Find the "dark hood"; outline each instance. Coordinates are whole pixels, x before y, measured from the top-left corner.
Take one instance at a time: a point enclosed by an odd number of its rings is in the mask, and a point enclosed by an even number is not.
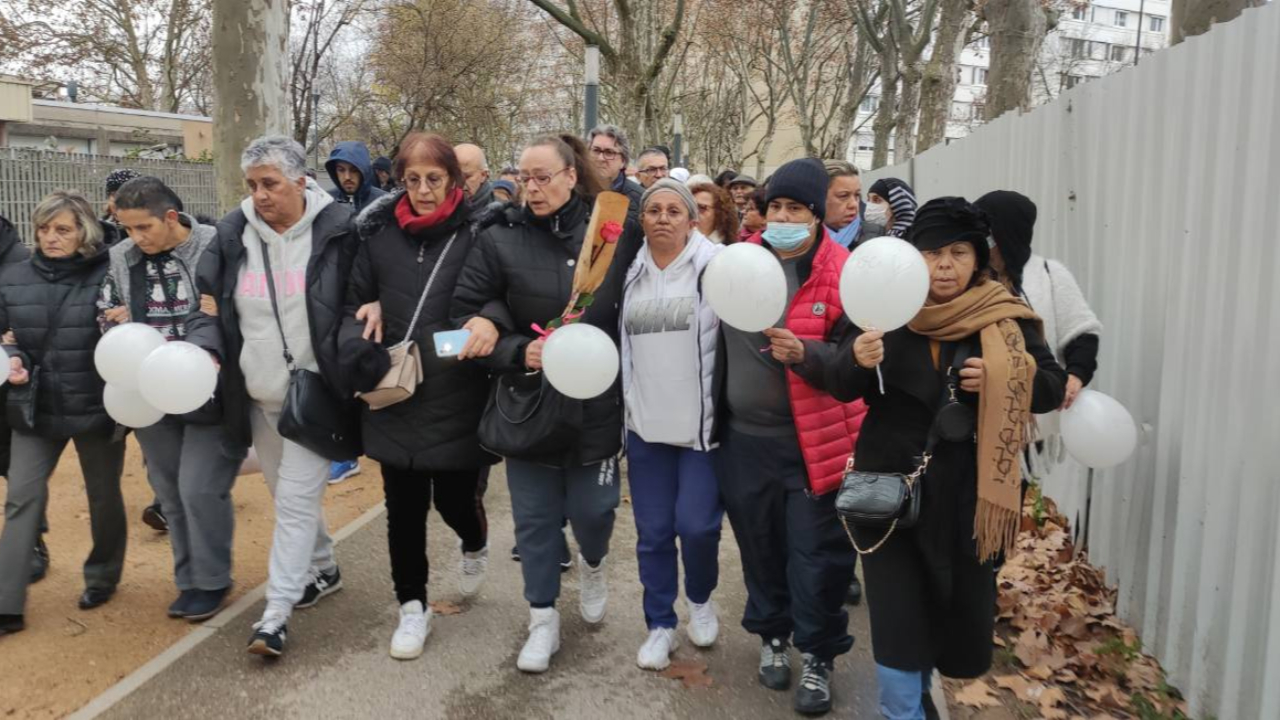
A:
[[[22,246],[22,241],[17,231],[8,219],[0,215],[0,262],[7,262],[6,257],[18,247]]]
[[[1005,264],[1006,272],[1013,281],[1015,287],[1021,287],[1022,271],[1032,254],[1031,246],[1037,214],[1037,208],[1034,202],[1024,195],[1013,191],[995,191],[982,196],[974,204],[985,213],[995,243]]]
[[[337,162],[346,162],[356,167],[361,174],[361,184],[355,193],[357,197],[366,194],[373,184],[375,177],[373,173],[371,157],[365,143],[356,141],[345,141],[337,144],[325,164],[326,170],[337,191],[341,193],[345,193],[338,181],[335,170]]]

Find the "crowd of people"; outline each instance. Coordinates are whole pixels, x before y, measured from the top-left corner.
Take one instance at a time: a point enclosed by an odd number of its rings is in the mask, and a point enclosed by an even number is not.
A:
[[[492,176],[482,148],[423,132],[408,135],[391,158],[372,158],[363,142],[338,142],[324,167],[335,189],[325,192],[309,174],[303,147],[280,135],[255,139],[240,159],[248,196],[219,221],[192,216],[165,182],[129,171],[112,174],[103,218],[81,192],[57,190],[34,208],[29,252],[12,225],[0,218],[0,321],[9,361],[5,422],[7,494],[0,546],[0,635],[23,630],[27,586],[45,575],[48,479],[69,441],[76,445],[89,498],[93,548],[84,565],[84,610],[110,602],[125,566],[126,521],[120,487],[126,430],[108,415],[93,357],[98,338],[117,323],[138,322],[209,351],[220,369],[217,393],[202,409],[136,430],[159,517],[171,537],[176,591],[168,616],[203,621],[225,606],[233,583],[234,483],[252,447],[275,502],[265,609],[248,643],[248,652],[273,658],[285,652],[290,616],[343,587],[322,506],[326,485],[357,472],[361,454],[379,462],[386,499],[388,551],[400,622],[389,630],[389,654],[404,661],[421,656],[431,629],[426,522],[432,504],[458,537],[456,554],[462,595],[478,595],[492,556],[484,498],[492,466],[504,461],[530,624],[516,667],[545,673],[560,647],[562,574],[577,567],[578,612],[587,623],[602,623],[608,609],[611,543],[626,461],[647,635],[638,639],[637,666],[663,670],[684,636],[699,649],[714,645],[720,632],[719,549],[726,514],[740,553],[747,596],[740,626],[760,640],[759,684],[794,693],[794,708],[805,715],[829,712],[835,661],[853,646],[846,604],[868,599],[882,715],[891,720],[938,717],[929,693],[932,674],[974,677],[991,667],[996,565],[1010,548],[1026,472],[1057,459],[1049,414],[1072,401],[1096,370],[1100,327],[1066,268],[1031,252],[1036,205],[1014,191],[918,202],[907,182],[885,177],[863,192],[858,168],[842,160],[799,159],[761,180],[727,171],[714,178],[674,166],[663,146],[634,154],[622,129],[602,125],[587,136],[547,135],[522,150],[517,165]],[[562,396],[540,373],[551,321],[565,316],[596,199],[607,190],[628,198],[627,219],[598,286],[569,320],[601,330],[618,346],[622,370],[610,390],[586,401]],[[930,273],[928,302],[906,327],[887,333],[857,328],[845,314],[838,287],[845,260],[863,241],[885,235],[902,238],[921,251]],[[787,279],[787,309],[773,328],[750,333],[721,322],[702,291],[703,272],[732,243],[752,243],[772,252]],[[855,465],[860,472],[915,473],[924,489],[918,523],[896,531],[843,523],[834,503],[843,477]],[[299,425],[333,426],[326,443]],[[387,382],[406,367],[412,380]],[[854,576],[861,555],[865,588]]]

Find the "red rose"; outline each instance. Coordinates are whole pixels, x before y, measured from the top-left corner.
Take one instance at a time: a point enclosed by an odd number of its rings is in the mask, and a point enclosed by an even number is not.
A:
[[[603,224],[600,230],[600,234],[606,243],[612,244],[617,242],[623,231],[622,225],[614,221],[608,221]]]

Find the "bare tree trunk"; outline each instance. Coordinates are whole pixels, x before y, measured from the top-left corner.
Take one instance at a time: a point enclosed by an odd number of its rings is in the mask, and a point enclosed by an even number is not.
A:
[[[916,147],[917,152],[922,152],[944,140],[956,84],[955,66],[963,47],[972,4],[970,0],[941,0],[941,13],[932,55],[924,70],[920,94],[920,119]]]
[[[884,52],[880,52],[881,60],[881,94],[876,118],[873,124],[874,136],[874,145],[872,165],[874,170],[889,164],[889,156],[890,138],[894,128],[897,99],[898,73],[897,68],[897,54],[889,43],[885,43]]]
[[[915,152],[916,121],[920,102],[920,85],[922,78],[922,71],[918,62],[904,62],[901,86],[899,90],[899,110],[895,119],[894,133],[895,137],[895,162],[901,162],[914,156]]]
[[[213,144],[218,184],[218,198],[221,209],[229,212],[244,195],[240,161],[241,153],[253,139],[266,134],[286,134],[291,130],[288,115],[288,28],[289,12],[287,0],[215,0],[213,14],[213,73],[216,98],[213,121]]]
[[[1029,108],[1032,75],[1048,25],[1048,18],[1039,0],[989,0],[979,12],[988,23],[991,41],[991,59],[988,80],[988,92],[985,108],[985,120],[993,120],[1009,110]]]
[[[1215,24],[1229,21],[1240,15],[1245,8],[1260,7],[1265,0],[1173,0],[1171,14],[1170,45],[1178,44],[1188,37],[1205,33]]]

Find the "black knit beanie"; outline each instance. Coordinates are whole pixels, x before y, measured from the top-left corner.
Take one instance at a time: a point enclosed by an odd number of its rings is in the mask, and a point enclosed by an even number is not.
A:
[[[985,270],[989,266],[990,254],[988,243],[989,227],[982,211],[962,197],[941,197],[929,201],[920,208],[906,240],[922,251],[936,250],[957,242],[969,242],[974,248],[977,259],[977,271]]]
[[[829,181],[829,177],[821,161],[813,158],[805,158],[787,162],[770,177],[767,186],[766,203],[779,198],[785,198],[804,204],[821,222],[825,215],[825,204]]]
[[[1034,227],[1037,217],[1037,206],[1027,197],[1015,191],[1002,191],[990,192],[978,199],[974,204],[985,213],[995,243],[1001,254],[1007,273],[1017,288],[1021,286],[1023,269],[1032,254],[1031,245]]]

